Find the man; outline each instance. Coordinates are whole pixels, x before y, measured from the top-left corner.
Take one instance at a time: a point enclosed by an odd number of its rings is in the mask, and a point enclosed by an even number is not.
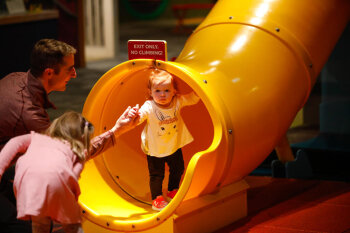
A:
[[[64,91],[69,80],[76,77],[74,65],[74,55],[77,51],[68,44],[52,39],[43,39],[36,43],[33,49],[30,60],[31,67],[28,72],[18,72],[12,73],[0,80],[0,114],[1,118],[0,125],[0,149],[12,137],[28,133],[32,130],[39,132],[47,128],[50,123],[48,115],[45,109],[55,106],[48,100],[48,93],[55,91]]]
[[[48,94],[53,91],[64,91],[69,80],[76,77],[76,72],[74,66],[74,56],[76,53],[76,49],[66,43],[52,39],[42,39],[36,43],[32,51],[30,59],[30,70],[27,72],[15,72],[8,75],[0,80],[0,151],[7,141],[16,136],[26,134],[32,131],[40,132],[46,129],[50,124],[50,119],[45,109],[50,108],[55,108],[48,98]],[[15,199],[12,190],[12,185],[11,181],[14,175],[14,169],[8,169],[1,180],[0,189],[0,226],[1,232],[31,232],[31,228],[30,224],[16,220],[16,212]]]

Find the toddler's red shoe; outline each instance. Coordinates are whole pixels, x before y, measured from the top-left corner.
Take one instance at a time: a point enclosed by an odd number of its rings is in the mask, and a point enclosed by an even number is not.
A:
[[[152,209],[158,211],[160,211],[168,205],[168,202],[165,201],[163,196],[157,196],[157,198],[153,200],[152,205]]]
[[[175,189],[171,191],[168,191],[167,196],[167,200],[170,202],[174,197],[178,191],[178,189]]]

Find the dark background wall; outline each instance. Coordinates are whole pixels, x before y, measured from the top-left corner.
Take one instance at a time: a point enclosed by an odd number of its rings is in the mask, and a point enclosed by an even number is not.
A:
[[[119,8],[120,22],[125,22],[138,20],[142,19],[147,20],[156,19],[163,20],[170,19],[174,19],[174,15],[172,11],[172,6],[178,4],[203,3],[215,3],[215,0],[162,0],[156,1],[152,7],[149,3],[144,5],[141,1],[136,1],[139,3],[134,5],[130,4],[128,0],[119,0]],[[195,9],[197,10],[189,10],[187,13],[188,16],[195,17],[205,16],[208,12],[208,10]],[[148,7],[144,6],[148,5]]]

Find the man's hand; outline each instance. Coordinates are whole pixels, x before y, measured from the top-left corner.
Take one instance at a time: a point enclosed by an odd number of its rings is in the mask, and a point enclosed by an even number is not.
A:
[[[139,119],[140,118],[138,113],[139,107],[139,105],[137,105],[131,108],[130,105],[119,118],[114,126],[111,130],[112,132],[116,134],[116,136],[119,136],[124,133],[130,130],[135,127],[138,123]]]

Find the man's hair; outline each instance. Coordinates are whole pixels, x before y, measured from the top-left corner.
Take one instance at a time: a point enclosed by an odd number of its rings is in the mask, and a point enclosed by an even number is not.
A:
[[[79,113],[72,111],[70,111],[65,113],[61,116],[53,121],[49,128],[46,130],[45,134],[53,138],[64,140],[70,143],[72,151],[78,156],[81,161],[85,161],[90,148],[90,137],[93,133],[94,129],[93,125],[89,122]]]
[[[73,47],[63,42],[52,39],[41,39],[35,44],[30,57],[30,64],[31,68],[30,72],[36,77],[40,77],[43,73],[46,68],[52,68],[56,74],[60,72],[60,67],[63,63],[63,58],[68,55],[76,53],[76,49]]]

